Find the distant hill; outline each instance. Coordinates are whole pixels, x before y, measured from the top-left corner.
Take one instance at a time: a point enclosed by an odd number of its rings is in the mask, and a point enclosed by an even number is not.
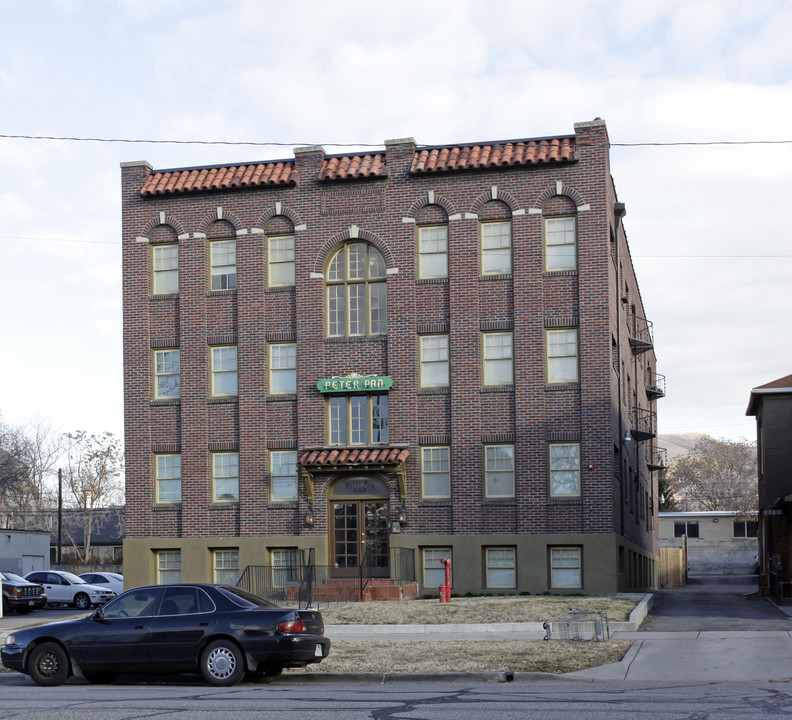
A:
[[[702,433],[671,433],[669,434],[659,434],[657,437],[657,447],[666,448],[668,461],[674,460],[677,457],[685,454],[690,451],[697,442],[707,434]]]

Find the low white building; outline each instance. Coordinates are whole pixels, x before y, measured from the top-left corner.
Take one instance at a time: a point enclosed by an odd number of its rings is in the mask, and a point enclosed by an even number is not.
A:
[[[694,575],[749,574],[754,572],[758,546],[757,535],[758,525],[756,515],[749,516],[732,511],[704,511],[700,512],[659,512],[659,535],[661,547],[681,546],[683,537],[687,537],[688,573]]]
[[[2,529],[0,533],[0,571],[4,570],[22,575],[35,570],[49,569],[49,533],[45,531]]]

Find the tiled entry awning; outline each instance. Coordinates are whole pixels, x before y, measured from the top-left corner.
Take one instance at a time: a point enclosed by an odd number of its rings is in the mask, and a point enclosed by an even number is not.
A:
[[[406,500],[406,476],[405,463],[410,454],[406,447],[339,447],[306,449],[300,453],[298,464],[302,469],[309,501],[313,503],[313,473],[318,472],[382,470],[397,472],[402,502]]]
[[[333,448],[324,448],[310,449],[303,451],[298,460],[298,464],[304,467],[327,469],[341,469],[351,466],[393,465],[405,462],[409,455],[409,450],[403,447],[335,447]]]

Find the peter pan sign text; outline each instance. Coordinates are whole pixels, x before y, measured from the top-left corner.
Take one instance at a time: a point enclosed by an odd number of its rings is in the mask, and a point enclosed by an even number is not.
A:
[[[322,379],[317,382],[317,388],[320,392],[325,393],[366,392],[372,392],[385,390],[389,390],[393,385],[393,379],[388,376],[380,376],[376,375],[364,376],[352,374],[344,377],[335,377]]]

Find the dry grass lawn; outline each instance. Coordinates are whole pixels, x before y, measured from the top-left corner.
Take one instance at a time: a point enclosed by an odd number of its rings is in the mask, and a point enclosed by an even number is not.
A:
[[[510,640],[432,641],[384,641],[335,641],[328,657],[322,663],[290,672],[389,673],[496,672],[545,672],[559,674],[620,661],[632,644],[628,641],[581,641],[575,642]],[[354,603],[320,609],[326,625],[361,624],[434,624],[463,623],[543,622],[567,611],[572,607],[604,612],[610,621],[625,621],[638,602],[635,598],[559,596],[518,596],[520,597],[453,598],[450,603],[441,604],[436,600]]]
[[[379,602],[351,603],[320,608],[326,625],[488,623],[519,622],[542,622],[562,614],[573,607],[585,610],[604,612],[610,621],[625,621],[637,604],[637,599],[625,597],[560,596],[512,596],[500,597],[452,598],[451,602],[442,604],[437,599],[394,602]]]
[[[303,669],[287,671],[293,673],[432,673],[455,672],[543,672],[560,674],[620,661],[631,645],[630,641],[589,641],[567,642],[477,640],[468,642],[460,641],[393,641],[359,642],[335,641],[328,657],[319,664]]]

